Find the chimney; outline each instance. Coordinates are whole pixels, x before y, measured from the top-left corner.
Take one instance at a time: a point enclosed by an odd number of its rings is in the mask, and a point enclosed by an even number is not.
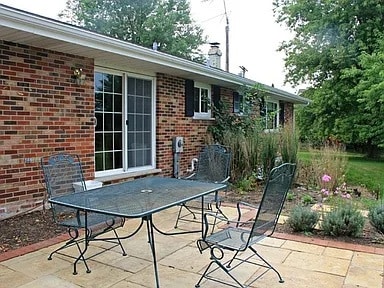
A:
[[[220,43],[216,42],[214,42],[210,43],[211,47],[208,52],[209,62],[209,66],[216,68],[221,69],[221,59],[222,53],[220,49],[219,48]]]

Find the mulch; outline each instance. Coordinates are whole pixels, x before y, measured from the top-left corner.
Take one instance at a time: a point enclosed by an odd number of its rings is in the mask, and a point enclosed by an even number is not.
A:
[[[5,219],[0,221],[0,253],[2,253],[42,241],[53,238],[64,233],[66,229],[57,225],[53,220],[51,211],[39,210]]]

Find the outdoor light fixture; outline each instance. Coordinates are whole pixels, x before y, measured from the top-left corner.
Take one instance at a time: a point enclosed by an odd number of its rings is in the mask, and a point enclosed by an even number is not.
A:
[[[74,68],[73,71],[73,76],[74,82],[78,85],[83,85],[85,82],[86,78],[86,74],[84,73],[82,68]]]

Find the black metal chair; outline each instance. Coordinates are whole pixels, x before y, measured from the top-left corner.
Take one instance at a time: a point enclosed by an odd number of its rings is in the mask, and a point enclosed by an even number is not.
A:
[[[204,213],[205,230],[204,235],[197,243],[200,253],[209,247],[212,260],[195,286],[199,287],[204,278],[209,280],[218,282],[233,287],[250,287],[254,282],[271,269],[277,274],[280,283],[284,282],[279,272],[259,254],[253,246],[263,239],[269,237],[273,234],[285,200],[287,193],[291,186],[296,168],[295,164],[285,163],[272,169],[266,183],[261,201],[258,206],[243,202],[237,203],[238,215],[237,221],[230,221],[229,225],[223,229],[208,235],[208,216],[217,217],[222,217],[213,213]],[[253,277],[242,284],[236,277],[236,269],[242,269],[244,263],[257,265],[266,268],[261,270]],[[248,221],[243,221],[242,217],[244,210],[255,212],[253,220]],[[227,280],[214,273],[221,269],[228,276]],[[230,259],[225,261],[223,260],[226,252],[233,253]],[[252,253],[242,253],[249,249]],[[212,267],[215,263],[218,267]]]
[[[228,147],[217,144],[210,145],[206,145],[199,154],[196,171],[184,179],[195,180],[206,182],[219,183],[227,183],[230,178],[230,172],[231,152]],[[179,221],[196,222],[196,213],[201,210],[201,199],[191,201],[181,204],[180,206],[175,225],[177,229]],[[206,209],[213,212],[213,204],[216,209],[216,214],[219,213],[225,217],[225,215],[219,206],[221,206],[222,198],[218,193],[208,195],[204,196],[204,203],[207,204]],[[182,211],[186,209],[186,213]]]
[[[91,272],[84,256],[90,241],[106,241],[115,244],[110,247],[103,250],[108,250],[120,245],[124,257],[126,254],[115,228],[123,227],[125,218],[115,217],[99,213],[87,213],[87,220],[84,213],[79,210],[51,203],[51,208],[54,220],[58,225],[66,227],[70,238],[64,245],[56,249],[49,255],[48,260],[52,259],[53,254],[57,253],[63,255],[76,259],[74,263],[74,270],[73,274],[77,274],[76,268],[76,264],[79,260],[84,262],[87,273]],[[71,155],[62,153],[41,158],[41,166],[43,173],[45,184],[49,198],[75,193],[80,193],[86,189],[83,173],[80,161],[78,155]],[[80,256],[76,257],[60,252],[64,249],[73,246],[76,245]],[[80,231],[85,228],[85,221],[87,221],[87,231],[83,231],[88,235],[86,243],[84,238],[80,237]],[[99,235],[112,231],[116,237],[110,238],[99,238]],[[83,250],[80,245],[83,241],[84,246]],[[97,253],[88,258],[88,259],[99,254]]]

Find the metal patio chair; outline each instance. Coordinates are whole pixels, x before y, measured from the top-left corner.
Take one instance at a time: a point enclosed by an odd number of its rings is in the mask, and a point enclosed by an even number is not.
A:
[[[66,227],[70,238],[64,245],[51,252],[48,258],[49,261],[55,253],[77,259],[74,263],[74,269],[73,274],[77,274],[76,265],[78,261],[83,261],[85,265],[87,274],[92,271],[89,268],[84,255],[90,241],[106,241],[115,244],[110,247],[106,248],[102,251],[109,250],[116,246],[120,246],[124,257],[126,254],[115,228],[123,227],[125,218],[115,217],[99,213],[88,213],[86,218],[81,210],[70,208],[64,206],[51,203],[51,208],[54,220],[58,225]],[[86,190],[86,186],[80,161],[78,156],[61,153],[41,158],[41,166],[43,173],[45,184],[49,198],[57,197],[74,193],[79,193]],[[73,246],[75,245],[79,253],[78,258],[62,252],[65,248]],[[102,238],[97,236],[112,231],[115,237],[111,238]],[[87,241],[80,237],[80,231],[85,229],[86,225],[87,227]],[[88,257],[88,259],[99,254],[98,253]],[[80,244],[84,245],[82,250]]]
[[[277,274],[280,283],[284,282],[279,272],[258,253],[254,245],[263,239],[269,237],[273,234],[286,197],[287,193],[291,186],[296,168],[296,164],[285,163],[272,169],[266,183],[261,201],[259,205],[255,205],[243,202],[237,203],[238,216],[237,221],[230,221],[230,224],[225,228],[208,235],[208,217],[222,217],[209,212],[204,214],[205,230],[203,237],[197,241],[197,245],[201,254],[206,249],[210,248],[211,261],[210,263],[195,286],[200,288],[203,278],[233,287],[249,287],[258,279],[271,269]],[[266,268],[259,271],[252,277],[243,283],[239,281],[236,273],[236,269],[250,269],[248,265],[256,265]],[[244,221],[243,217],[245,211],[254,211],[254,218],[249,221]],[[228,277],[222,275],[219,271],[224,271]],[[225,253],[230,253],[231,257],[225,257]],[[249,249],[248,253],[242,253]]]
[[[219,183],[227,183],[230,178],[230,172],[231,152],[229,148],[225,146],[217,144],[213,144],[209,145],[206,145],[199,154],[196,171],[184,179],[195,180],[206,182]],[[177,228],[179,221],[183,221],[196,222],[196,213],[201,210],[201,199],[192,201],[181,204],[180,206],[175,225],[174,227]],[[214,206],[216,210],[216,214],[219,213],[226,218],[220,207],[221,206],[222,198],[217,192],[216,193],[204,196],[204,202],[207,210],[212,211]]]

